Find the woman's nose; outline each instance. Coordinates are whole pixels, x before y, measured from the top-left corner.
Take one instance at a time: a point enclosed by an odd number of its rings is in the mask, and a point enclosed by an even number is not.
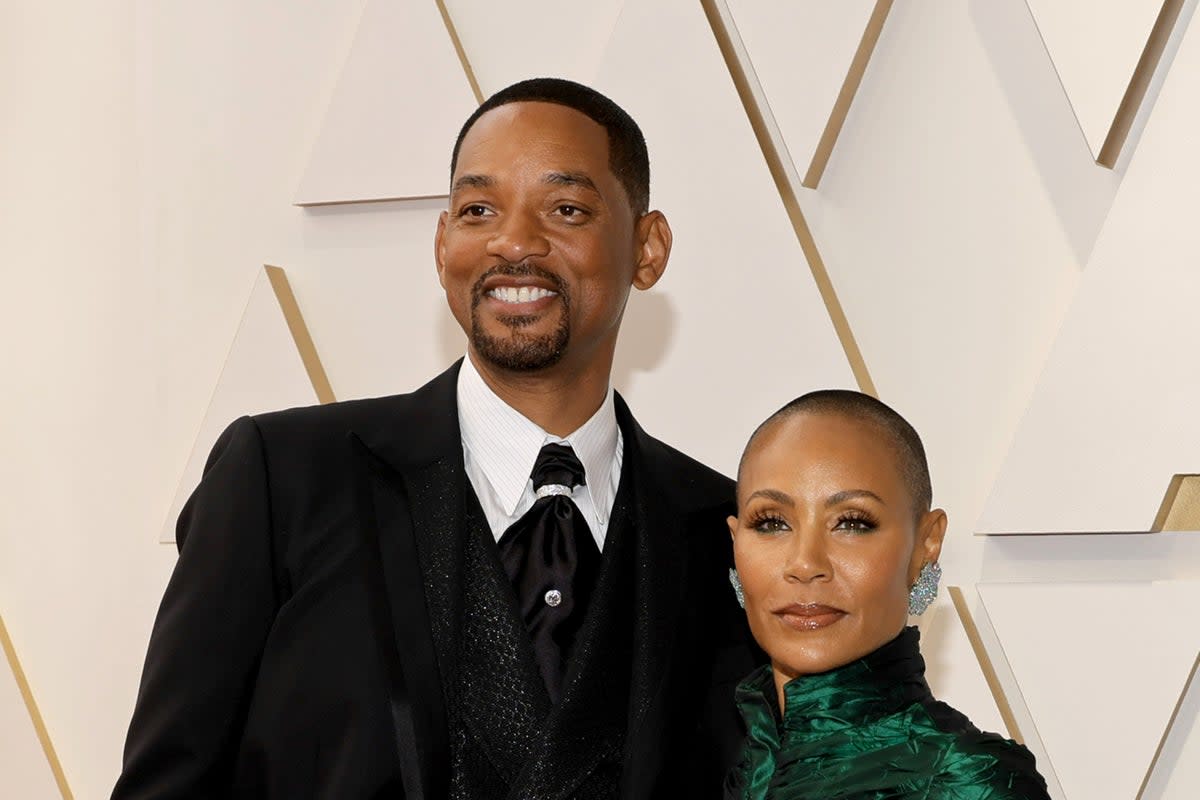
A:
[[[789,549],[788,558],[784,566],[784,578],[790,582],[807,583],[818,580],[828,580],[832,575],[832,566],[827,547],[827,538],[822,530],[813,531],[797,530],[792,537],[792,545]]]
[[[535,214],[515,213],[504,216],[487,245],[488,254],[505,260],[510,263],[519,263],[529,258],[545,256],[549,251],[549,243],[542,229],[540,221]]]

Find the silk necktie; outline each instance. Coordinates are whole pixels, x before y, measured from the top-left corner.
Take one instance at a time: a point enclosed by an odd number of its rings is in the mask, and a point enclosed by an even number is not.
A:
[[[523,620],[531,636],[536,660],[552,702],[558,703],[564,673],[577,633],[581,627],[600,564],[600,554],[586,521],[571,497],[574,488],[585,484],[583,466],[568,444],[547,444],[540,450],[531,475],[537,499],[531,508],[504,533],[498,542],[501,561],[516,592]]]

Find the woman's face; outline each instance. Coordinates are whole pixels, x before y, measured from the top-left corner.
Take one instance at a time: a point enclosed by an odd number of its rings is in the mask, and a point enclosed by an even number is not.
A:
[[[834,414],[801,413],[780,420],[760,433],[743,463],[738,486],[739,517],[729,517],[737,569],[744,588],[746,610],[753,635],[771,658],[779,685],[799,675],[822,672],[850,663],[893,639],[906,624],[908,591],[923,564],[937,559],[946,520],[941,510],[915,514],[898,458],[887,435],[874,424]]]

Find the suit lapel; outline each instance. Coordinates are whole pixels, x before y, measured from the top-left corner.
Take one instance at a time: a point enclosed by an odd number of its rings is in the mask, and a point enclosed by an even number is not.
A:
[[[631,444],[627,452],[634,465],[636,537],[634,652],[631,686],[629,728],[626,741],[621,793],[622,798],[651,797],[661,769],[670,715],[666,702],[667,685],[678,664],[678,653],[687,643],[683,624],[690,551],[685,535],[687,520],[682,509],[671,506],[674,494],[662,485],[662,476],[657,467],[657,451],[661,446],[638,426],[623,401],[617,402],[617,412],[624,436]]]
[[[419,747],[420,775],[444,796],[449,776],[450,720],[458,719],[507,783],[513,780],[539,738],[549,705],[511,589],[501,567],[487,523],[465,475],[456,394],[458,364],[409,397],[393,429],[376,431],[363,445],[373,469],[371,524],[378,533],[384,602],[393,624],[396,658],[409,685],[409,714],[400,714],[397,728],[403,764],[405,735],[412,730]],[[420,630],[415,630],[413,609],[422,609]],[[424,727],[405,721],[429,717]]]
[[[453,511],[461,507],[460,481],[437,483],[440,476],[456,471],[461,476],[461,451],[455,400],[458,364],[415,393],[398,398],[394,416],[375,426],[347,434],[361,464],[356,495],[363,538],[371,616],[375,626],[389,692],[405,794],[409,798],[441,798],[447,796],[449,747],[443,673],[453,666],[454,610],[441,601],[459,596],[454,589],[430,592],[431,565],[444,566],[449,575],[459,574],[453,567],[462,538],[443,534],[457,529]],[[429,486],[449,487],[442,503],[431,502]]]

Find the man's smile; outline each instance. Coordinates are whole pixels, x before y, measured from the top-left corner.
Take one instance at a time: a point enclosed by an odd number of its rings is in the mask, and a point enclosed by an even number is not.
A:
[[[507,304],[522,304],[557,296],[557,292],[534,286],[499,286],[488,291],[486,295]]]

